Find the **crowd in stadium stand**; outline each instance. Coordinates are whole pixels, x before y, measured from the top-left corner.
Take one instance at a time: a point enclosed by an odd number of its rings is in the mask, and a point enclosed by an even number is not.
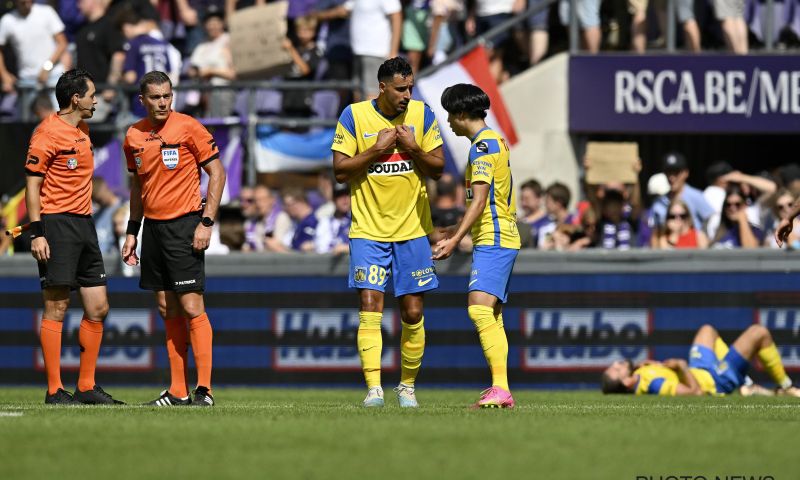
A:
[[[166,71],[175,82],[187,79],[222,87],[237,79],[224,20],[237,9],[267,2],[263,0],[100,0],[59,1],[6,0],[0,3],[0,84],[3,93],[0,115],[13,118],[24,107],[40,120],[54,110],[52,94],[16,88],[28,86],[52,86],[62,71],[76,66],[88,70],[100,84],[133,84],[151,68]],[[534,179],[519,179],[519,230],[526,248],[567,251],[589,248],[619,249],[728,248],[775,247],[771,229],[800,191],[800,166],[790,165],[771,175],[751,176],[734,170],[723,162],[709,167],[707,187],[702,191],[687,184],[687,161],[677,152],[665,157],[663,172],[650,178],[645,187],[637,184],[583,185],[583,192],[573,192],[560,182],[545,186]],[[485,32],[543,0],[289,0],[285,49],[293,60],[286,80],[363,80],[363,94],[374,95],[376,67],[387,57],[406,55],[415,71],[440,61],[475,35]],[[236,251],[345,253],[350,219],[348,190],[326,171],[319,174],[317,189],[243,187],[239,196],[223,208],[209,254]],[[664,47],[666,2],[576,0],[583,50],[644,50]],[[676,0],[681,48],[692,51],[723,48],[740,54],[764,40],[763,5],[760,1]],[[486,45],[492,71],[500,82],[566,47],[568,2],[561,0]],[[112,192],[100,178],[95,183],[95,215],[101,247],[106,254],[117,253],[127,217],[126,192]],[[447,175],[429,185],[436,240],[463,215],[465,192],[462,180]],[[218,118],[238,113],[239,98],[234,90],[218,89],[188,92],[176,100],[175,108],[199,116]],[[783,46],[796,46],[800,12],[795,2],[776,2],[774,37]],[[293,117],[313,117],[311,92],[296,89],[280,96],[278,113]],[[93,122],[114,118],[120,100],[115,89],[102,90]],[[361,92],[340,92],[339,108],[360,96]],[[0,238],[0,255],[10,247],[9,238]],[[793,237],[789,246],[800,247],[800,238]],[[132,115],[143,114],[132,100]],[[575,197],[584,199],[571,209]],[[471,249],[467,240],[461,250]]]

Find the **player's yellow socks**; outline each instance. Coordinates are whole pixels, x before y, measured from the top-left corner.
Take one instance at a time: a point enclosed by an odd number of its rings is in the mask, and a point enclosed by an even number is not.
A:
[[[498,324],[498,326],[502,329],[504,329],[504,325],[502,312],[499,313],[499,314],[495,316],[495,320]]]
[[[61,381],[60,372],[61,340],[62,336],[62,322],[55,321],[46,319],[42,319],[40,334],[40,339],[47,378],[48,388],[49,395],[55,394],[58,389],[64,387]]]
[[[179,398],[185,398],[188,394],[188,389],[186,381],[186,376],[188,357],[188,338],[189,336],[186,319],[182,317],[165,319],[166,340],[166,344],[171,376],[171,384],[168,390],[169,393]]]
[[[757,355],[768,375],[779,385],[783,388],[789,388],[792,384],[791,379],[787,376],[778,351],[776,346],[773,342],[771,345],[763,348],[757,352]]]
[[[728,354],[729,348],[727,344],[718,336],[715,341],[713,350],[717,359],[721,361]]]
[[[402,322],[401,347],[401,383],[409,386],[413,386],[417,375],[420,368],[425,346],[425,340],[424,317],[417,323],[412,325]]]
[[[507,377],[507,366],[508,344],[504,331],[499,325],[494,316],[492,307],[480,305],[473,305],[468,307],[469,316],[475,325],[487,361],[491,370],[493,386],[498,386],[508,391],[509,387]]]
[[[213,332],[210,322],[206,313],[190,319],[189,324],[190,331],[189,333],[197,371],[198,380],[197,385],[206,387],[211,391],[212,354]]]
[[[83,318],[80,325],[79,332],[80,357],[79,376],[77,386],[79,391],[85,392],[93,389],[95,385],[95,374],[96,366],[103,334],[103,323],[99,322],[93,322],[86,318]]]
[[[380,377],[382,345],[381,326],[382,312],[368,312],[360,311],[359,316],[360,322],[357,337],[357,345],[366,382],[368,388],[381,386],[381,381]]]

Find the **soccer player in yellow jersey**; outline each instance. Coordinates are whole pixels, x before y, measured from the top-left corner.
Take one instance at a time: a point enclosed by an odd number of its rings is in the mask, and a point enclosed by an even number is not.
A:
[[[490,98],[478,87],[467,84],[458,84],[445,89],[440,102],[448,114],[448,121],[454,133],[471,139],[469,162],[465,174],[467,197],[467,208],[463,218],[456,227],[453,235],[438,242],[434,248],[434,261],[448,258],[462,239],[471,229],[473,245],[473,261],[468,288],[468,313],[478,332],[481,344],[492,375],[492,386],[483,392],[475,406],[494,408],[513,408],[515,403],[510,391],[507,378],[508,343],[503,326],[502,305],[507,302],[509,283],[514,263],[520,248],[520,239],[516,226],[516,205],[507,143],[499,134],[488,128],[484,120],[490,107]]]
[[[615,361],[602,375],[602,389],[604,393],[632,393],[638,395],[651,394],[668,396],[685,395],[726,395],[743,386],[752,359],[757,357],[770,377],[778,385],[775,394],[800,397],[800,389],[792,386],[792,382],[786,373],[776,346],[769,331],[763,325],[752,325],[735,340],[731,348],[721,339],[718,332],[711,325],[704,325],[697,331],[690,351],[688,364],[684,359],[671,359],[660,362],[649,360],[635,367],[629,360]]]
[[[338,182],[348,182],[351,188],[352,220],[350,231],[350,263],[349,286],[359,290],[360,306],[357,344],[368,389],[364,407],[382,407],[384,403],[380,374],[382,351],[381,323],[384,306],[384,291],[391,275],[395,296],[399,297],[402,322],[401,347],[401,380],[396,390],[400,407],[417,407],[415,380],[421,364],[425,342],[423,307],[423,292],[439,287],[427,236],[432,230],[430,207],[423,177],[440,178],[444,165],[441,136],[433,111],[422,102],[411,99],[414,82],[412,69],[404,59],[397,57],[385,61],[378,70],[379,94],[377,99],[348,105],[341,114],[332,145],[335,176]]]

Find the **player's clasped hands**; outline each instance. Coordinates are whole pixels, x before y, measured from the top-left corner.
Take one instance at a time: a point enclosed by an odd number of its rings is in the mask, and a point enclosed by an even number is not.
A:
[[[387,150],[395,148],[397,137],[397,130],[393,128],[386,128],[378,131],[378,137],[375,144],[375,148],[381,151]]]
[[[406,150],[412,150],[417,148],[417,143],[415,138],[414,133],[407,125],[396,125],[397,139],[397,143]]]
[[[138,242],[137,236],[133,235],[126,235],[126,239],[121,251],[122,258],[125,264],[130,266],[134,266],[138,265],[139,261],[138,255],[136,254],[136,250]]]
[[[31,243],[31,252],[33,256],[37,261],[41,263],[45,263],[50,257],[50,248],[48,243],[45,237],[41,236],[40,237],[34,238]]]

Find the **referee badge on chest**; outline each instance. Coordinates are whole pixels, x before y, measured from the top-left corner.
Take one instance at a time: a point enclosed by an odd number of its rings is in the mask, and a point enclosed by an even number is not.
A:
[[[136,156],[134,160],[137,169],[141,169],[142,165],[142,161],[141,157]]]
[[[75,170],[78,166],[78,162],[77,158],[69,158],[67,161],[67,168],[71,170]]]
[[[162,154],[162,161],[165,166],[170,170],[174,169],[178,166],[179,162],[179,152],[178,148],[162,148],[161,152]]]

